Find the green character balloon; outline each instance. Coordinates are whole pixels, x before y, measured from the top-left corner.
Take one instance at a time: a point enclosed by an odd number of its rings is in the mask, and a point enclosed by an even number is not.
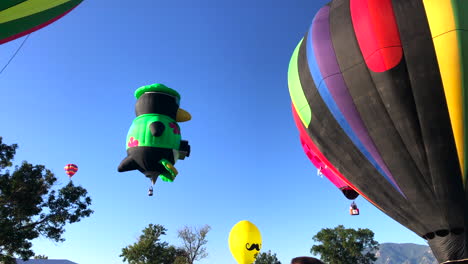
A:
[[[191,119],[191,115],[183,109],[179,108],[180,100],[180,96],[178,92],[162,84],[153,84],[138,88],[135,92],[135,96],[137,100],[135,109],[137,117],[134,120],[128,132],[127,139],[127,152],[128,156],[121,162],[118,168],[119,172],[138,170],[151,179],[153,186],[159,176],[164,181],[172,182],[178,173],[174,165],[178,159],[183,159],[190,155],[190,146],[187,141],[181,139],[180,127],[177,122],[184,122]],[[149,195],[153,195],[153,190],[150,186]]]

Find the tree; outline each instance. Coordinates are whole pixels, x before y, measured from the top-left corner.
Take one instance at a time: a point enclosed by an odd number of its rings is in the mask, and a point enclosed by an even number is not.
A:
[[[0,136],[0,263],[15,263],[14,255],[19,255],[24,261],[35,255],[31,249],[32,245],[31,240],[41,236],[57,242],[64,242],[63,236],[65,224],[78,222],[85,217],[89,217],[93,212],[89,207],[91,203],[91,198],[87,196],[87,190],[79,186],[74,186],[72,182],[58,190],[54,189],[57,179],[52,172],[41,165],[33,165],[25,161],[19,166],[15,166],[13,172],[7,169],[12,166],[12,161],[16,153],[17,144],[8,145],[3,143]]]
[[[185,256],[180,256],[176,257],[176,258],[173,264],[188,264],[187,260]]]
[[[340,225],[333,229],[325,228],[318,232],[312,239],[322,244],[312,246],[311,251],[312,254],[320,254],[322,261],[333,264],[371,264],[376,260],[375,253],[379,246],[378,242],[373,240],[374,234],[370,229],[345,229],[343,225]]]
[[[211,228],[209,225],[206,225],[201,228],[193,228],[186,226],[178,231],[178,237],[183,240],[183,244],[182,248],[186,253],[185,257],[187,264],[193,264],[195,261],[200,260],[208,256],[208,254],[206,251],[206,247],[203,246],[208,242],[206,238],[207,234]]]
[[[164,226],[151,224],[144,229],[137,242],[122,249],[122,253],[119,257],[123,257],[123,260],[131,264],[173,264],[178,256],[184,256],[185,252],[181,249],[168,244],[167,242],[162,242],[160,238],[162,235],[166,235],[167,230]],[[184,264],[183,262],[178,264]]]
[[[281,264],[276,255],[276,253],[272,254],[273,253],[269,250],[268,252],[263,252],[258,255],[254,264]]]

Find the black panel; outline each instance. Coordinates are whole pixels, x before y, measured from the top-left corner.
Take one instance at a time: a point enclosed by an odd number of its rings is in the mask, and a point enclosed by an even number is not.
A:
[[[177,102],[175,97],[167,94],[155,92],[146,92],[138,99],[135,107],[135,111],[137,116],[150,113],[167,115],[168,116],[175,120],[179,106]]]

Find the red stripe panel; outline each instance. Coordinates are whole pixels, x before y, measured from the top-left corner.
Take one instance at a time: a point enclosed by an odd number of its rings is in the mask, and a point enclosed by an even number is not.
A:
[[[351,0],[350,4],[351,14],[354,30],[362,53],[368,67],[375,72],[384,72],[396,66],[401,61],[403,53],[399,33],[391,0]]]
[[[64,168],[64,169],[67,173],[67,174],[71,172],[73,172],[73,174],[77,172],[78,171],[78,167],[74,164],[67,164]]]

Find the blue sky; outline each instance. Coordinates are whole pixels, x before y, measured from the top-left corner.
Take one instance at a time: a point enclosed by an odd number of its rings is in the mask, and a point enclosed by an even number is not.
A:
[[[85,0],[79,7],[58,22],[32,34],[18,55],[0,77],[1,100],[0,109],[0,133],[6,143],[19,143],[16,162],[26,160],[34,164],[44,164],[58,176],[62,185],[69,181],[62,168],[66,163],[76,163],[80,168],[73,181],[87,189],[93,200],[94,215],[80,222],[66,227],[65,243],[54,243],[45,239],[34,240],[34,251],[56,259],[68,259],[81,264],[123,263],[119,256],[123,247],[135,242],[142,229],[151,223],[165,225],[169,234],[163,238],[171,244],[180,245],[176,231],[185,225],[194,226],[210,225],[207,248],[209,256],[199,264],[236,264],[228,248],[228,232],[239,220],[250,220],[260,229],[263,239],[262,251],[271,250],[286,264],[294,257],[308,254],[313,242],[311,238],[322,228],[331,228],[341,224],[351,228],[370,228],[379,242],[413,243],[424,244],[423,240],[378,210],[362,198],[356,199],[362,215],[354,218],[348,214],[349,201],[325,178],[317,176],[316,170],[302,151],[290,109],[290,99],[287,86],[287,70],[290,57],[296,45],[306,32],[316,11],[328,1],[297,0],[293,1],[259,0],[218,1],[210,0],[197,1],[183,0],[157,1]],[[148,180],[138,172],[117,173],[117,166],[125,156],[125,137],[134,116],[134,89],[158,81],[181,92],[181,106],[192,114],[194,120],[181,124],[182,135],[192,146],[192,156],[176,164],[179,175],[174,183],[157,182],[154,197],[147,197]],[[20,39],[0,46],[0,67],[5,64],[24,39]]]

